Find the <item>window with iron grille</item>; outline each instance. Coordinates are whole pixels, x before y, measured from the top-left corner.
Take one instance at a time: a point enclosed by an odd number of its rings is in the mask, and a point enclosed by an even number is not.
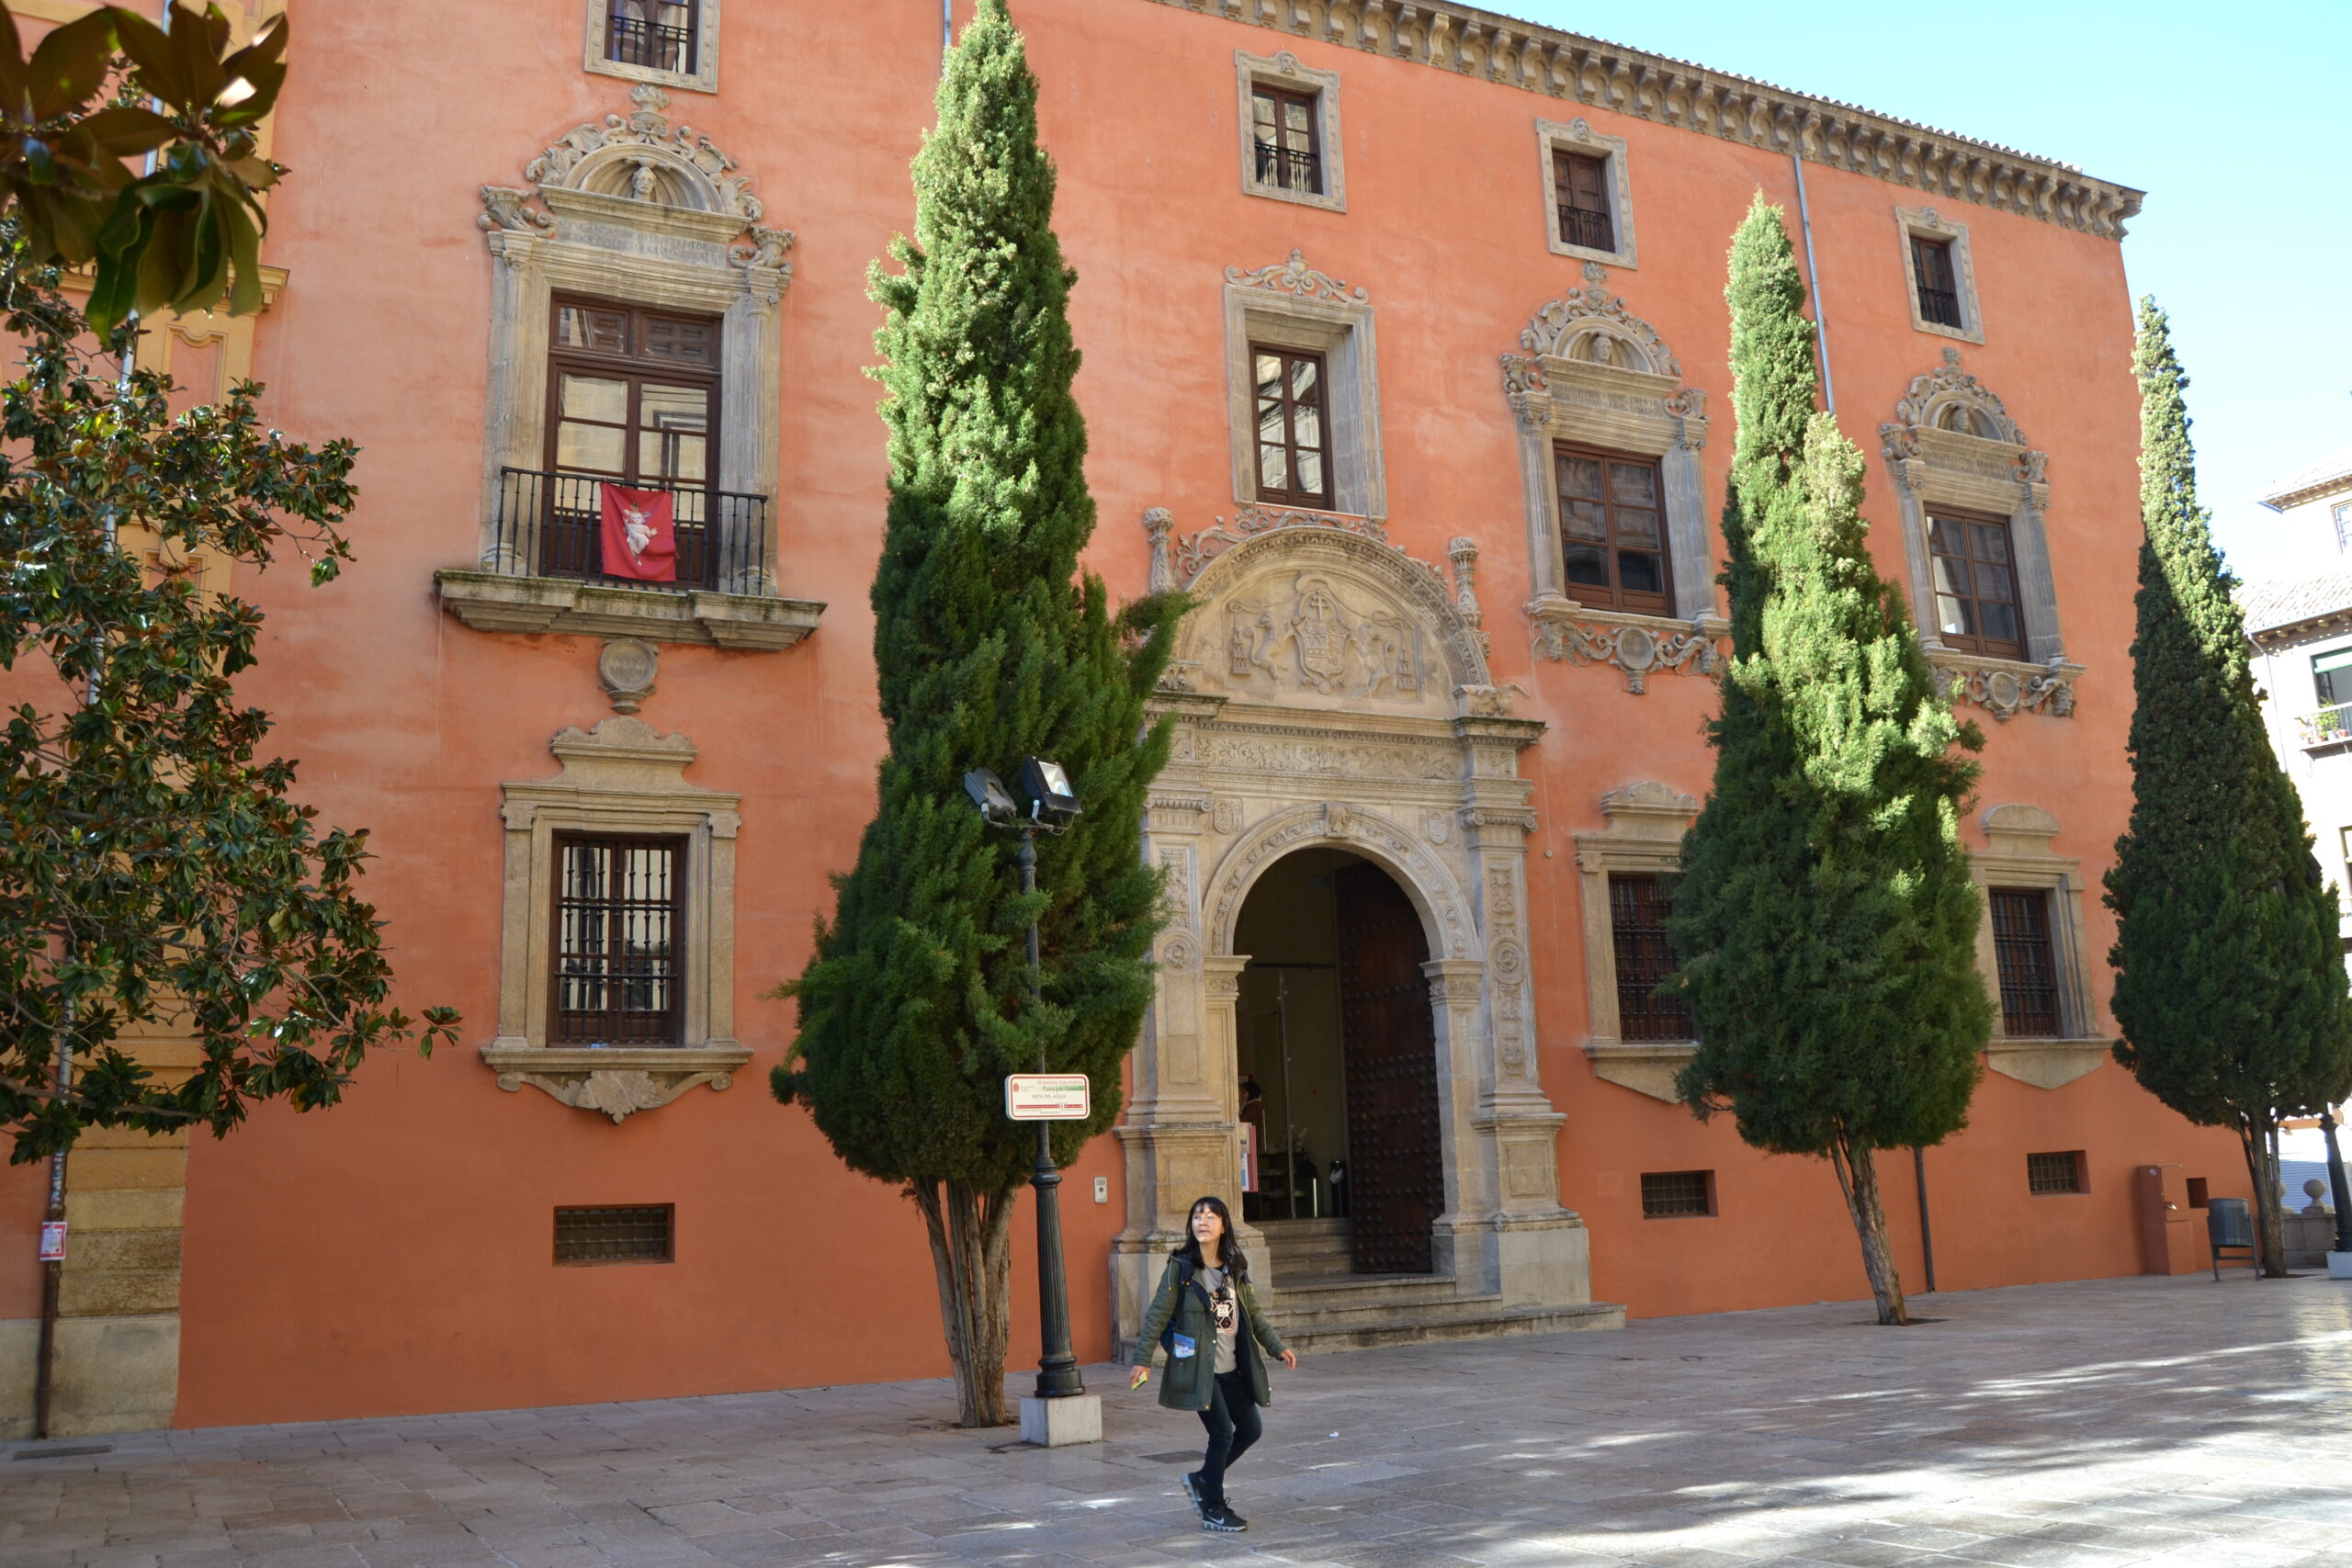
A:
[[[2087,1190],[2084,1176],[2085,1151],[2029,1153],[2026,1159],[2030,1193],[2037,1195],[2082,1193]]]
[[[1913,234],[1911,243],[1920,316],[1928,321],[1956,330],[1964,327],[1952,241]]]
[[[2051,929],[2049,890],[2041,888],[1995,888],[1988,889],[2001,1004],[2003,1034],[2012,1038],[2054,1038],[2061,1034],[2056,964]]]
[[[2024,656],[2026,633],[2020,612],[2015,564],[2007,521],[1935,513],[1929,517],[1929,536],[1939,635],[1946,647],[1991,657],[2018,659]]]
[[[2352,502],[2341,502],[2335,504],[2332,509],[2336,541],[2340,552],[2352,551]]]
[[[695,75],[698,69],[698,5],[695,0],[610,0],[605,30],[606,59],[615,62],[684,75]]]
[[[1713,1174],[1711,1169],[1670,1172],[1645,1172],[1640,1176],[1644,1218],[1712,1215],[1714,1211]]]
[[[1251,349],[1256,390],[1257,495],[1258,500],[1319,507],[1330,505],[1331,487],[1327,365],[1321,354],[1255,344]]]
[[[683,967],[683,840],[560,837],[556,842],[552,1044],[672,1045],[680,1043]]]
[[[1678,999],[1658,995],[1657,987],[1679,964],[1667,936],[1666,920],[1671,906],[1671,885],[1666,878],[1653,874],[1611,874],[1609,887],[1621,1038],[1630,1041],[1686,1041],[1693,1038],[1693,1025],[1688,1009]]]
[[[1674,615],[1659,467],[1656,460],[1564,446],[1555,449],[1555,486],[1559,508],[1565,579],[1574,598],[1591,605],[1660,615]]]
[[[1295,93],[1261,85],[1252,93],[1254,178],[1260,186],[1321,196],[1324,186],[1317,96],[1311,93]]]
[[[554,1210],[554,1261],[560,1264],[585,1264],[673,1261],[674,1257],[674,1205],[657,1204],[627,1206],[560,1207]]]
[[[1563,243],[1600,251],[1615,251],[1616,243],[1611,205],[1608,196],[1609,168],[1605,158],[1555,148],[1554,158],[1559,237]]]

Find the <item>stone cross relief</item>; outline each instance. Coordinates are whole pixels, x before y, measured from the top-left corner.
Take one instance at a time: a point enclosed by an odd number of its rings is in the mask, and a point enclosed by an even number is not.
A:
[[[1288,688],[1330,696],[1419,699],[1423,692],[1420,631],[1406,617],[1386,607],[1363,609],[1350,603],[1326,575],[1304,572],[1285,591],[1266,598],[1237,596],[1226,602],[1227,675],[1237,683],[1264,679],[1279,690]]]

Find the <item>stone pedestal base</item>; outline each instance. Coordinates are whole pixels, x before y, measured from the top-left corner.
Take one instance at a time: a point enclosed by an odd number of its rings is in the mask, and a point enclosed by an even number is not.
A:
[[[1023,1441],[1050,1448],[1102,1441],[1102,1407],[1099,1395],[1085,1394],[1050,1399],[1024,1397],[1020,1400],[1020,1426]]]
[[[2331,1280],[2352,1280],[2352,1253],[2331,1251],[2326,1256],[2327,1274]]]

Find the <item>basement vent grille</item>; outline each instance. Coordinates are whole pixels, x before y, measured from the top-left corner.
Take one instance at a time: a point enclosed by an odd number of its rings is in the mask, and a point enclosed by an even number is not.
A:
[[[673,1204],[557,1208],[554,1213],[554,1258],[558,1264],[593,1264],[639,1262],[670,1262],[673,1257]]]
[[[2030,1153],[2026,1158],[2030,1192],[2036,1195],[2048,1194],[2080,1193],[2086,1190],[2083,1177],[2084,1151]]]
[[[1708,1170],[1643,1173],[1641,1179],[1643,1213],[1645,1218],[1703,1215],[1713,1213],[1713,1173]]]

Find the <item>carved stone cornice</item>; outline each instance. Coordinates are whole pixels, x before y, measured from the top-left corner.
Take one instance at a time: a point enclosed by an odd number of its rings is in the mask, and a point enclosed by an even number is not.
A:
[[[499,1088],[514,1093],[528,1083],[566,1105],[605,1114],[616,1124],[633,1113],[663,1107],[702,1083],[721,1093],[731,1086],[731,1074],[749,1061],[753,1053],[728,1043],[701,1047],[542,1047],[492,1044],[481,1048],[484,1064],[497,1072]]]
[[[2120,241],[2126,220],[2139,212],[2144,192],[2087,175],[2077,166],[1672,58],[1512,18],[1448,0],[1150,0],[1322,42],[1402,60],[1805,160],[1951,199],[1959,199]]]
[[[1368,291],[1361,286],[1351,286],[1305,264],[1302,251],[1295,248],[1284,262],[1250,269],[1228,265],[1224,272],[1228,285],[1261,288],[1302,299],[1345,305],[1362,305],[1368,302]]]
[[[2002,724],[2024,712],[2047,712],[2060,717],[2072,716],[2075,706],[2075,683],[2085,667],[2058,660],[2044,666],[2023,661],[1983,658],[1934,648],[1928,652],[1939,693],[1959,704],[1983,707]]]
[[[1544,656],[1579,664],[1608,664],[1624,671],[1631,694],[1645,694],[1646,678],[1658,673],[1693,674],[1711,679],[1721,671],[1724,656],[1717,643],[1729,633],[1728,622],[1706,614],[1687,621],[1590,609],[1566,599],[1554,598],[1532,602],[1524,611],[1536,623],[1535,649]]]

